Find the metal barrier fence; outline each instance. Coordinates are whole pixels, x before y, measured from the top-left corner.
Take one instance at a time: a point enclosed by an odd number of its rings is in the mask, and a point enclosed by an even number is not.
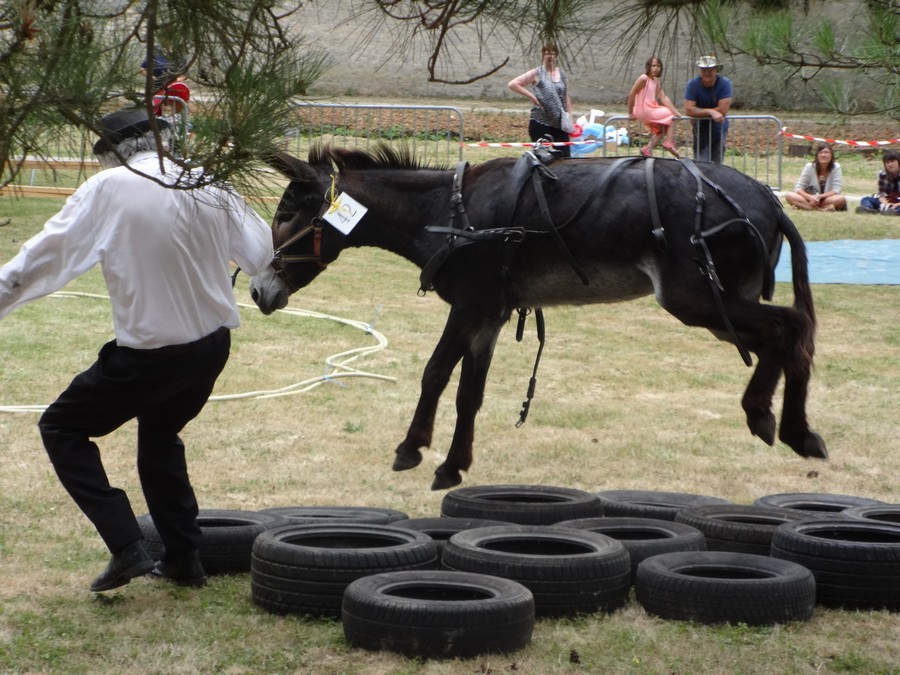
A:
[[[69,127],[63,127],[43,137],[44,153],[40,156],[26,156],[22,162],[18,182],[21,186],[58,189],[60,194],[73,191],[72,187],[64,188],[59,185],[79,185],[92,174],[100,170],[100,165],[92,153],[92,148],[98,137],[84,129],[73,130]],[[172,130],[172,151],[177,154],[189,153],[190,133],[190,113],[188,104],[180,97],[154,97],[154,103],[160,106],[160,116],[168,122]]]
[[[380,143],[396,149],[406,148],[413,152],[418,160],[427,164],[447,166],[463,159],[464,122],[462,113],[458,108],[450,106],[351,104],[318,103],[297,103],[296,108],[297,126],[288,137],[286,150],[303,159],[312,145],[322,143],[364,150],[372,149]]]
[[[296,123],[284,140],[284,149],[298,157],[305,158],[312,146],[321,143],[366,150],[383,143],[395,149],[408,149],[423,163],[438,166],[450,166],[463,159],[466,145],[463,113],[456,107],[446,106],[310,103],[296,103]],[[765,115],[730,115],[725,163],[777,190],[782,190],[783,137],[781,133],[782,123],[777,117]],[[628,145],[601,140],[592,156],[620,156],[637,154],[641,143],[632,137]],[[677,147],[682,156],[693,156],[690,119],[674,121]],[[94,166],[90,153],[90,143],[82,135],[79,139],[80,152],[69,160],[78,166],[81,180],[85,177],[84,170]],[[634,129],[634,122],[622,114],[595,121],[604,128],[629,125]],[[184,133],[187,119],[181,118],[175,126]],[[32,171],[30,177],[33,186],[37,172]],[[507,151],[520,155],[523,148]],[[657,154],[665,154],[661,147]],[[185,105],[182,114],[187,115]]]
[[[723,163],[736,169],[777,190],[782,190],[783,137],[780,132],[784,125],[777,117],[766,115],[728,115],[729,127]],[[681,156],[693,157],[692,126],[689,117],[674,121],[676,146]],[[638,153],[632,138],[631,147],[605,143],[598,147],[598,154],[605,156],[618,156]],[[616,115],[598,122],[613,127],[631,122],[627,116]],[[657,154],[665,156],[666,152],[658,145]]]

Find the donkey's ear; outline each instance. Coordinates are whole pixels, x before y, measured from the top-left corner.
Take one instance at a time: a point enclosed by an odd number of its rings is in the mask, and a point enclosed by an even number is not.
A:
[[[308,181],[316,179],[316,174],[313,168],[307,163],[285,152],[278,151],[264,157],[263,160],[270,166],[292,180]]]

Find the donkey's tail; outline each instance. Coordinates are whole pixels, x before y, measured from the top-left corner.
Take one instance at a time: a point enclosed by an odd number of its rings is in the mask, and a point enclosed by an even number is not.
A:
[[[809,280],[808,261],[805,244],[797,228],[784,211],[779,211],[779,228],[790,245],[792,280],[794,296],[794,307],[808,319],[808,327],[803,333],[802,343],[811,360],[814,351],[814,341],[816,326],[816,317],[811,288]]]

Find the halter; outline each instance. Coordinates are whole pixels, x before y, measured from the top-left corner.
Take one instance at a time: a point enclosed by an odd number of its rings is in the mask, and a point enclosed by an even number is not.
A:
[[[309,224],[302,228],[274,251],[274,255],[271,264],[274,273],[289,289],[293,293],[300,289],[291,282],[285,270],[285,265],[289,263],[315,263],[322,271],[329,265],[322,260],[321,253],[322,239],[325,221],[323,215],[337,208],[336,199],[336,174],[331,173],[331,184],[325,195],[325,204],[320,213],[311,220]],[[313,252],[309,254],[285,254],[284,250],[304,238],[312,232],[313,237]]]

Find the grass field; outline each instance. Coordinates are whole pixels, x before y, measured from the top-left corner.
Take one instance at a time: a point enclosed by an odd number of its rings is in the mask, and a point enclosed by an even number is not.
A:
[[[464,485],[508,483],[557,485],[592,490],[627,488],[692,492],[748,503],[760,495],[784,492],[836,492],[900,502],[900,324],[900,291],[897,287],[817,285],[814,290],[819,318],[817,365],[810,388],[809,417],[832,453],[827,463],[800,459],[784,446],[768,447],[747,433],[739,400],[750,374],[733,347],[681,324],[648,299],[612,306],[550,308],[546,312],[548,338],[528,423],[515,429],[537,346],[532,323],[519,345],[510,326],[501,335],[476,431],[476,457]],[[215,578],[202,590],[185,590],[143,579],[97,598],[86,590],[109,556],[95,532],[59,485],[41,445],[34,412],[3,413],[0,423],[0,672],[117,673],[576,673],[900,673],[900,614],[817,609],[810,622],[772,627],[712,626],[659,620],[646,614],[634,600],[615,614],[538,622],[531,645],[520,653],[458,661],[424,661],[350,649],[337,622],[270,615],[251,603],[248,575]],[[431,475],[449,444],[454,416],[452,385],[439,410],[433,447],[418,470],[395,474],[389,467],[416,403],[420,373],[442,329],[447,307],[435,296],[417,297],[418,270],[381,250],[350,250],[312,285],[292,298],[291,306],[367,322],[387,337],[387,347],[353,364],[364,371],[396,378],[396,382],[361,378],[334,380],[297,396],[212,402],[185,431],[189,465],[201,508],[255,509],[303,504],[379,506],[401,510],[413,517],[438,516],[442,494],[430,491]],[[112,332],[108,304],[91,296],[40,299],[0,321],[0,405],[47,404],[91,361]],[[376,343],[371,335],[335,321],[246,310],[216,395],[272,389],[324,374],[328,355]],[[897,219],[849,214],[791,214],[808,240],[897,238]],[[3,200],[0,204],[0,259],[5,263],[61,204],[60,199]],[[135,426],[130,424],[99,441],[111,482],[128,491],[137,514],[145,511],[134,467]],[[104,293],[101,276],[95,269],[65,289],[82,293]],[[775,301],[790,304],[790,286],[778,284]],[[244,276],[236,288],[240,302],[250,303]]]

